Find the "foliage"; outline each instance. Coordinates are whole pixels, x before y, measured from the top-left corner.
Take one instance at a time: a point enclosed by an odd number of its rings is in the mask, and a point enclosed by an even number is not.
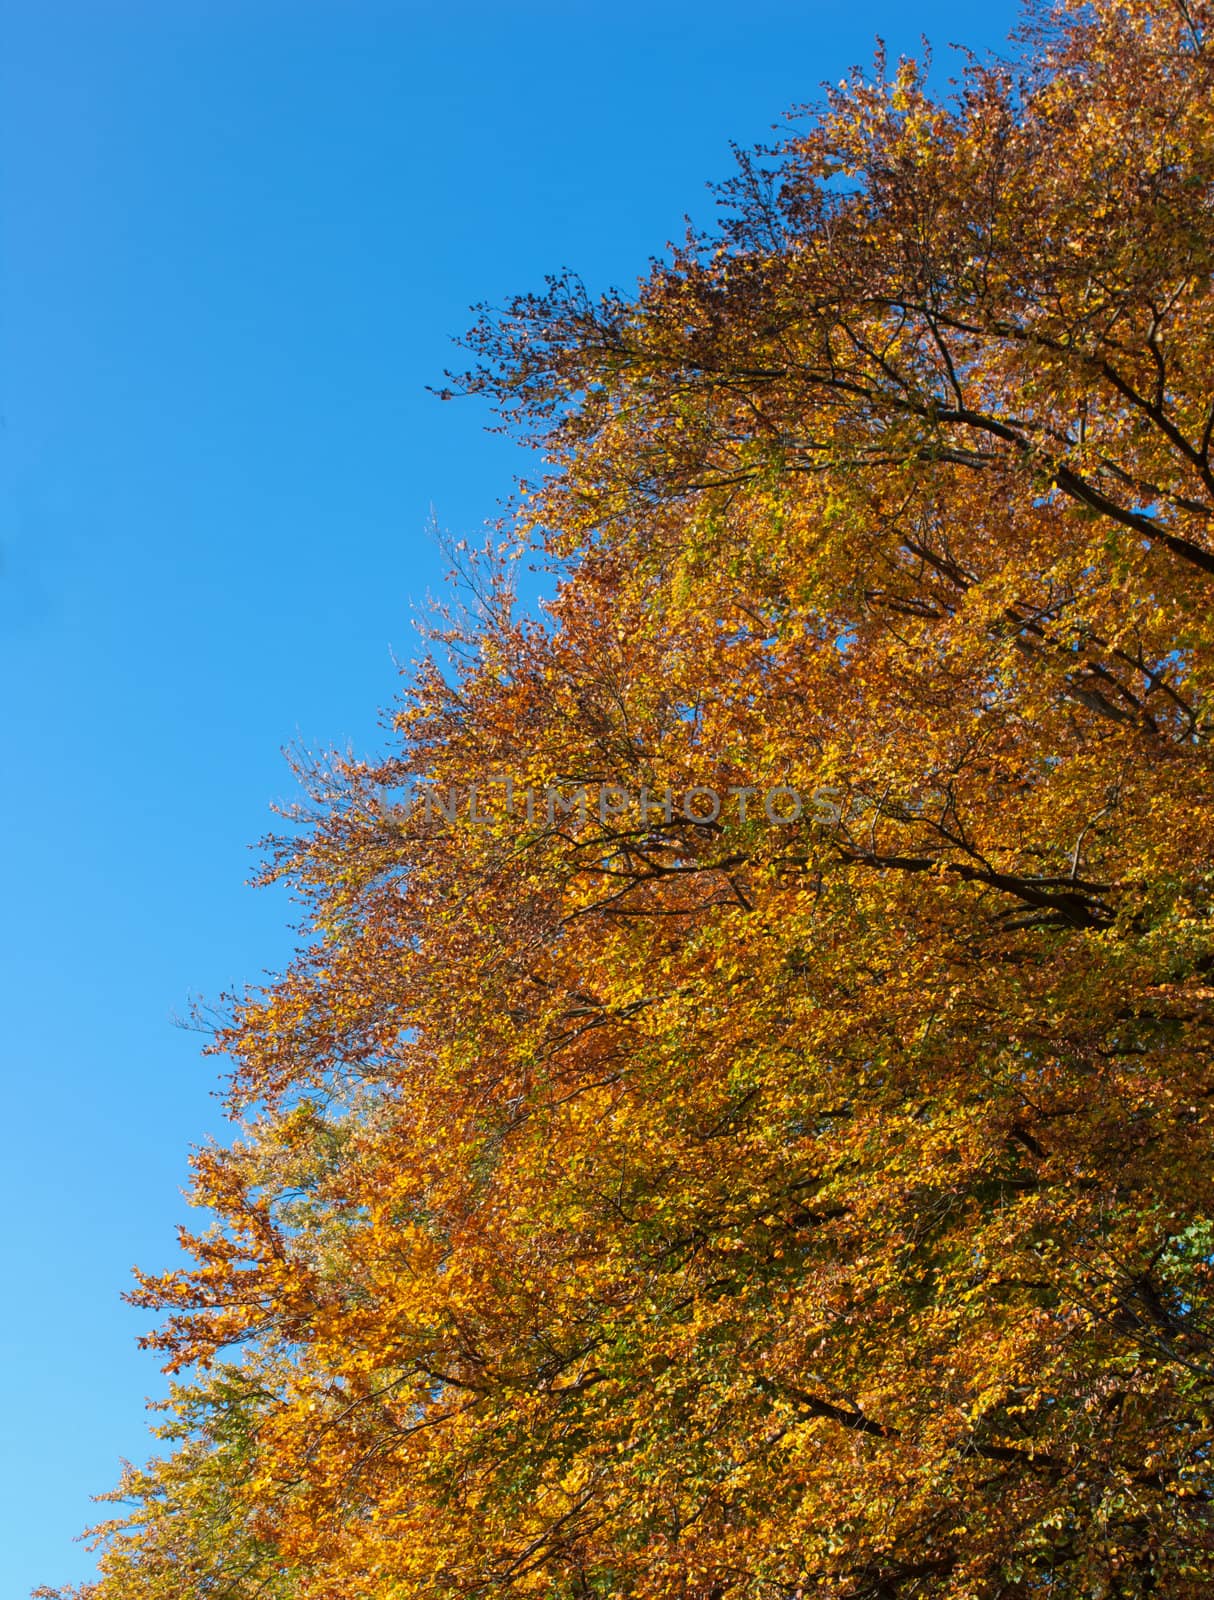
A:
[[[1103,0],[1028,24],[1021,66],[970,62],[952,99],[934,99],[914,62],[848,79],[775,150],[742,159],[719,230],[654,266],[635,297],[594,300],[567,277],[481,321],[461,388],[487,394],[546,451],[550,472],[521,495],[520,532],[542,543],[562,581],[542,622],[510,609],[509,554],[488,561],[479,622],[447,633],[456,667],[422,663],[408,683],[391,758],[314,771],[311,826],[278,842],[268,871],[305,897],[312,937],[288,974],[238,1003],[223,1035],[241,1138],[197,1155],[194,1199],[215,1214],[184,1271],[141,1278],[137,1300],[166,1314],[151,1342],[177,1372],[166,1458],[123,1479],[94,1600],[402,1600],[488,1594],[683,1600],[1206,1596],[1214,1589],[1211,803],[1214,529],[1214,7],[1206,0]],[[574,812],[471,816],[467,786],[505,777],[525,789],[832,786],[841,818]],[[464,795],[451,823],[382,800],[411,780]]]

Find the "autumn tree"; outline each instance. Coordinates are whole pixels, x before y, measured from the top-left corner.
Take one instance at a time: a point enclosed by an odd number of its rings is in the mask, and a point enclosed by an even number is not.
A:
[[[673,250],[631,296],[592,297],[568,277],[481,320],[459,389],[490,395],[548,465],[519,495],[518,538],[481,568],[479,614],[408,678],[388,758],[308,770],[309,815],[275,844],[267,871],[304,897],[310,937],[282,979],[237,1001],[222,1034],[239,1137],[195,1158],[195,1199],[215,1220],[187,1239],[192,1267],[139,1280],[137,1301],[164,1314],[151,1341],[177,1375],[161,1458],[124,1476],[94,1600],[440,1600],[497,1594],[565,1600],[869,1600],[1207,1596],[1214,1592],[1214,983],[1211,719],[1214,621],[1214,7],[1210,0],[1104,0],[1031,18],[1012,63],[973,61],[943,99],[913,61],[851,77],[724,186],[720,227]],[[524,546],[546,552],[556,596],[538,619],[511,606],[510,569]],[[832,797],[794,816],[759,803],[778,789]]]

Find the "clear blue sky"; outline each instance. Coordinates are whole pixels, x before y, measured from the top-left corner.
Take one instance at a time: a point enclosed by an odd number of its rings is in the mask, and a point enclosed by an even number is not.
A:
[[[396,691],[391,654],[412,654],[410,608],[440,583],[443,563],[426,532],[431,510],[453,535],[475,535],[524,463],[473,405],[429,397],[474,302],[536,285],[545,271],[574,265],[593,283],[630,285],[690,213],[709,217],[704,181],[729,172],[729,141],[761,141],[788,106],[869,56],[877,32],[897,55],[928,34],[946,71],[949,40],[997,45],[1015,17],[1013,4],[648,0],[427,4],[406,0],[0,0],[0,658],[5,927],[0,975],[5,1101],[0,1425],[4,1428],[0,1593],[88,1576],[93,1561],[73,1540],[121,1457],[148,1453],[142,1398],[161,1389],[154,1359],[133,1346],[147,1317],[120,1305],[131,1267],[171,1263],[189,1146],[222,1126],[212,1091],[219,1069],[172,1020],[191,1000],[253,981],[289,956],[289,905],[244,887],[273,800],[291,793],[282,744],[375,746],[378,710]]]

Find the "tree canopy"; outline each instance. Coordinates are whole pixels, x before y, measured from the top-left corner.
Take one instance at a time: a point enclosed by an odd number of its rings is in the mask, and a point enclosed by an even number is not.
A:
[[[722,186],[720,223],[653,264],[635,294],[594,297],[569,276],[482,318],[452,389],[490,395],[547,464],[518,497],[518,524],[475,571],[478,606],[407,679],[386,758],[309,768],[309,816],[275,842],[266,871],[302,897],[308,935],[290,971],[235,1003],[216,1043],[231,1059],[236,1138],[195,1156],[194,1198],[214,1219],[186,1238],[191,1266],[139,1279],[138,1302],[163,1314],[150,1341],[177,1375],[157,1461],[125,1470],[93,1600],[430,1600],[513,1595],[563,1600],[991,1600],[1209,1596],[1214,1585],[1214,922],[1214,649],[1214,5],[1208,0],[1103,0],[1030,17],[1011,61],[972,60],[942,97],[911,60],[853,75]],[[523,548],[542,550],[556,589],[538,619],[512,605],[511,572]]]

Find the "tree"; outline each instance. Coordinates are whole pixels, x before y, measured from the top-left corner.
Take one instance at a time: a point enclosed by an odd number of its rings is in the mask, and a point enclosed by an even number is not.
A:
[[[239,1139],[196,1156],[195,1198],[217,1221],[192,1237],[189,1270],[139,1279],[138,1302],[166,1313],[151,1343],[180,1377],[162,1459],[125,1475],[93,1596],[378,1600],[491,1594],[698,1600],[1206,1596],[1214,1582],[1214,1245],[1211,673],[1214,669],[1214,7],[1205,0],[1104,0],[1030,20],[1019,65],[970,61],[952,98],[933,99],[915,62],[851,77],[776,150],[742,158],[721,227],[656,264],[635,298],[593,299],[570,277],[483,319],[471,338],[476,366],[452,386],[489,395],[547,454],[545,480],[523,488],[518,521],[561,578],[546,619],[517,616],[502,550],[482,571],[480,620],[444,633],[455,666],[424,662],[408,682],[389,759],[312,770],[309,825],[276,841],[267,872],[304,896],[312,935],[290,972],[237,1002],[216,1046],[231,1054]]]

